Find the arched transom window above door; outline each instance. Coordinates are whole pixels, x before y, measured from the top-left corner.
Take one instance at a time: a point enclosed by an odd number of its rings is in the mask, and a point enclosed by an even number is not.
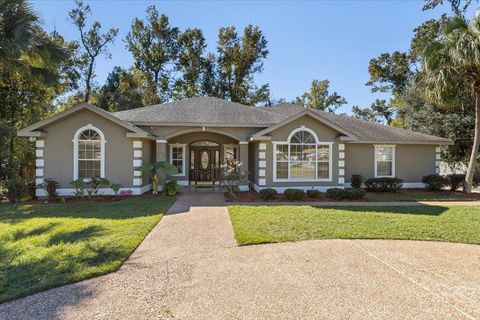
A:
[[[74,144],[74,166],[73,179],[75,180],[80,178],[85,179],[105,177],[105,145],[106,141],[103,132],[99,129],[90,124],[77,130],[72,141]]]
[[[308,128],[301,127],[292,131],[288,137],[287,141],[273,142],[274,146],[274,171],[274,181],[332,181],[332,148],[333,142],[320,142],[318,137],[314,131]]]

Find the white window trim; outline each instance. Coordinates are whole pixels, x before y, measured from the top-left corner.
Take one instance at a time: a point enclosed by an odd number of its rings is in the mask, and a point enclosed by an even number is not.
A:
[[[173,166],[173,148],[182,148],[182,173],[180,174],[173,175],[171,176],[180,177],[185,177],[186,175],[186,171],[185,173],[186,167],[186,144],[169,144],[170,154],[169,161]]]
[[[100,163],[100,177],[105,179],[105,144],[106,142],[104,134],[100,129],[96,127],[91,124],[87,124],[86,126],[80,128],[76,131],[74,135],[74,139],[72,140],[74,148],[73,153],[73,180],[78,180],[78,144],[79,140],[78,138],[80,134],[84,131],[88,129],[92,130],[98,133],[100,137],[100,158],[101,156]]]
[[[289,135],[286,141],[272,141],[273,147],[272,153],[273,165],[273,182],[333,182],[333,142],[323,142],[319,141],[317,134],[311,129],[301,126],[301,127],[294,129]],[[276,153],[277,145],[288,145],[288,154],[290,154],[290,142],[293,135],[300,131],[306,131],[312,134],[317,142],[315,142],[316,148],[316,156],[317,154],[317,149],[319,145],[329,145],[329,178],[311,179],[292,179],[290,176],[290,165],[288,165],[288,178],[286,179],[277,179],[277,174],[276,170],[277,166]],[[318,173],[318,159],[315,162],[315,177]],[[290,163],[289,155],[288,157],[288,164]]]
[[[374,177],[377,178],[392,178],[396,176],[395,170],[396,164],[396,156],[395,148],[396,150],[396,145],[374,145]],[[378,160],[377,151],[379,147],[391,147],[392,149],[392,175],[378,175],[377,172],[377,164]]]

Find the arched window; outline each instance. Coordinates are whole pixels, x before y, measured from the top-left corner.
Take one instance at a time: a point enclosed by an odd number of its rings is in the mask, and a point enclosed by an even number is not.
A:
[[[105,177],[105,138],[103,132],[99,129],[90,124],[77,130],[74,136],[73,142],[74,144],[74,166],[73,179],[75,180],[81,178],[87,179],[94,178]]]
[[[274,180],[279,181],[285,180],[298,181],[310,181],[314,180],[323,181],[331,181],[332,163],[332,142],[319,142],[318,137],[314,131],[304,127],[292,130],[286,142],[279,142],[275,143],[275,153],[274,157],[275,161],[274,176]]]

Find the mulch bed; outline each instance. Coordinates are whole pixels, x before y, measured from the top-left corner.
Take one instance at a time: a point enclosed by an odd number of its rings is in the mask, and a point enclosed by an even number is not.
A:
[[[104,195],[92,196],[89,200],[88,196],[85,196],[81,199],[71,196],[65,197],[59,196],[56,200],[42,199],[34,199],[24,200],[18,204],[34,205],[41,204],[64,203],[83,203],[106,202],[114,202],[123,200],[131,198],[141,198],[148,199],[162,196],[160,194],[154,195],[151,193],[145,193],[141,195],[136,195],[122,196]]]
[[[224,195],[227,202],[266,202],[264,203],[273,202],[330,202],[334,201],[343,202],[347,202],[351,200],[334,200],[327,197],[325,193],[321,194],[320,198],[310,198],[305,195],[301,200],[295,201],[287,200],[282,194],[278,194],[274,200],[269,201],[265,201],[261,200],[258,193],[253,190],[242,192],[236,192],[233,197],[229,192],[225,192]],[[468,195],[458,191],[440,191],[440,193],[445,196],[461,196],[466,199],[480,200],[480,193],[473,193]],[[394,193],[401,194],[413,194],[411,193],[430,195],[437,192],[434,192],[423,189],[407,189],[409,190],[402,189]],[[356,202],[369,202],[368,193],[366,199],[354,200]],[[381,195],[383,194],[387,195],[391,195],[391,192],[376,192],[375,194]]]

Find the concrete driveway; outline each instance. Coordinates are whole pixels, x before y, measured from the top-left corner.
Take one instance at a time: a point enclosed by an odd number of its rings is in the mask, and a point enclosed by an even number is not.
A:
[[[480,319],[480,246],[444,243],[408,241],[356,240],[330,240],[237,247],[233,237],[231,224],[221,195],[183,195],[121,268],[118,272],[54,289],[0,305],[0,319],[231,319]]]

